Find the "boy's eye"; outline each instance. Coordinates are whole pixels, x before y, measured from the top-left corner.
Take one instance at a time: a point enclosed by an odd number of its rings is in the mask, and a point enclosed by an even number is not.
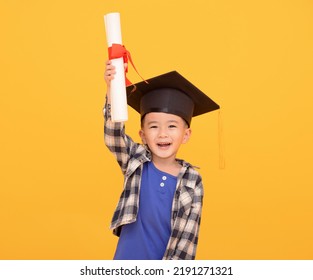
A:
[[[152,126],[149,127],[151,128],[157,128],[157,126],[156,125],[152,125]]]

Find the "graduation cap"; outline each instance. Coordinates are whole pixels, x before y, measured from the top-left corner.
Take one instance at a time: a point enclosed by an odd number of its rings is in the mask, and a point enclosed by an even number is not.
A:
[[[190,127],[192,117],[193,117],[219,109],[221,107],[199,89],[177,72],[173,71],[152,78],[127,87],[127,103],[138,112],[140,113],[142,119],[147,113],[154,112],[160,112],[172,114],[182,117],[187,122]]]

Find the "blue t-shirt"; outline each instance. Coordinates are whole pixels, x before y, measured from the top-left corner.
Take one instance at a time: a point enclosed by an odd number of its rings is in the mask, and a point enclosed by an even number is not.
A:
[[[133,223],[124,225],[122,228],[114,258],[116,260],[155,260],[162,259],[166,249],[169,238],[171,234],[171,221],[172,203],[176,188],[177,181],[177,177],[161,171],[157,169],[151,161],[144,163],[141,183],[139,205],[139,211],[137,216],[137,220]]]

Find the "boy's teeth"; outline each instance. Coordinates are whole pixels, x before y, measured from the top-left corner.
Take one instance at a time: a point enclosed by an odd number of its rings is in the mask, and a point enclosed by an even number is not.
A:
[[[160,143],[157,145],[162,146],[166,146],[171,144],[169,143]]]

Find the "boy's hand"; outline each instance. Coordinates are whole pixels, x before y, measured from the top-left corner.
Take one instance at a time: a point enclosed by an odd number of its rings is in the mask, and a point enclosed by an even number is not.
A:
[[[113,80],[116,73],[115,66],[113,66],[111,61],[109,60],[107,60],[106,63],[106,67],[104,76],[105,80],[106,83],[108,88],[110,87],[111,80]],[[124,68],[126,71],[127,67],[127,63],[124,63]]]
[[[110,92],[110,88],[111,80],[113,80],[116,73],[115,67],[110,60],[107,60],[106,62],[106,66],[104,76],[105,81],[107,85],[107,99],[109,105],[111,102]],[[127,67],[127,63],[124,63],[124,68],[126,71]]]
[[[105,81],[107,85],[108,89],[110,86],[111,80],[113,80],[116,73],[115,68],[115,66],[113,66],[110,60],[107,60],[106,62],[106,66],[104,75]]]

